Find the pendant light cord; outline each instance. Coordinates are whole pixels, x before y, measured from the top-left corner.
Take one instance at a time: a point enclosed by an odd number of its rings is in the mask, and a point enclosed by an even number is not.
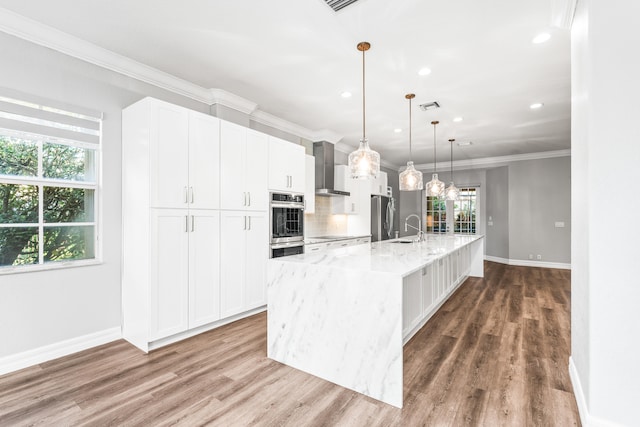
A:
[[[362,89],[363,111],[363,141],[366,141],[366,133],[365,128],[366,130],[365,122],[366,124],[365,103],[365,55],[366,49],[363,49],[362,52],[363,56],[362,61],[363,66],[362,67]]]
[[[432,123],[434,127],[434,174],[437,173],[437,166],[436,147],[436,125],[439,123],[436,121],[432,122]]]
[[[409,136],[410,161],[414,160],[412,158],[412,110],[411,106],[412,102],[412,98],[409,98],[409,115],[410,119]]]
[[[450,149],[450,168],[451,180],[452,184],[454,182],[453,173],[453,143],[455,140],[456,139],[451,139],[449,140],[451,148]]]

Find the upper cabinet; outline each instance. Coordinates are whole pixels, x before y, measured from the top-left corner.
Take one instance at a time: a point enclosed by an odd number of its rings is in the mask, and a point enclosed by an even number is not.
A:
[[[387,196],[388,177],[386,172],[380,171],[378,174],[377,178],[371,180],[371,195],[380,195]]]
[[[269,137],[269,190],[292,192],[295,193],[305,193],[305,148],[302,146],[273,137]]]
[[[204,208],[215,209],[219,207],[219,180],[218,176],[219,154],[219,122],[217,118],[193,111],[158,100],[148,98],[144,100],[145,120],[138,122],[138,132],[149,135],[148,142],[150,175],[148,179],[150,194],[150,206],[158,208]],[[124,185],[136,185],[135,181]]]
[[[225,121],[221,121],[220,130],[220,204],[222,209],[235,210],[249,210],[262,211],[268,209],[268,191],[267,187],[268,167],[267,163],[269,148],[268,136],[259,132]]]
[[[305,204],[305,213],[315,213],[315,157],[310,155],[305,155],[305,173],[306,177],[305,184],[305,192],[304,196]]]
[[[351,196],[342,196],[334,197],[332,201],[332,213],[337,214],[357,214],[359,211],[359,195],[360,187],[355,180],[351,178],[351,174],[347,165],[336,165],[334,169],[334,186],[336,190],[345,191],[349,192]]]

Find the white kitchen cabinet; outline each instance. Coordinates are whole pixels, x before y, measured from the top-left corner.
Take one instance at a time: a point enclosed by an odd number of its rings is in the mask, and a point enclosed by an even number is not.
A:
[[[190,210],[189,239],[189,329],[214,322],[221,318],[220,311],[220,212],[208,210]]]
[[[261,306],[266,304],[266,265],[268,258],[268,215],[263,212],[231,211],[222,211],[221,216],[221,239],[222,245],[221,258],[221,316],[226,317]]]
[[[219,207],[219,119],[164,102],[145,97],[140,103],[142,111],[137,131],[148,135],[150,176],[148,180],[150,188],[150,207],[173,208],[190,207],[215,209]],[[129,182],[124,185],[136,185]]]
[[[155,341],[220,319],[219,300],[219,210],[152,209],[150,215],[150,274],[148,287],[149,303],[149,330],[147,342]]]
[[[221,121],[220,128],[220,201],[221,209],[234,210],[243,210],[266,211],[268,207],[268,189],[267,185],[268,173],[268,136],[259,132],[225,121]]]
[[[305,173],[306,177],[305,182],[305,190],[304,194],[305,208],[305,213],[315,213],[315,157],[310,155],[305,155]]]
[[[282,191],[297,193],[305,193],[305,151],[304,147],[281,139],[269,136],[269,190]]]
[[[145,98],[122,111],[122,160],[123,260],[122,283],[123,337],[144,351],[178,340],[194,328],[219,321],[220,317],[219,196],[219,119],[151,98]]]
[[[150,277],[148,289],[149,303],[149,335],[146,341],[152,341],[185,331],[188,327],[188,290],[189,254],[187,225],[188,217],[183,209],[153,209],[151,213],[151,236],[149,248],[141,248],[141,250],[150,250]]]
[[[423,314],[422,307],[422,271],[419,270],[403,278],[403,301],[402,318],[403,336],[409,334],[412,329],[416,327],[422,318]]]
[[[304,249],[305,253],[316,253],[325,251],[329,249],[333,249],[337,248],[353,246],[363,244],[368,244],[372,241],[370,237],[359,237],[355,238],[325,242],[306,244]]]
[[[371,184],[371,191],[372,195],[380,195],[387,196],[388,177],[386,172],[380,171],[376,178],[370,180]]]
[[[332,198],[332,214],[357,214],[359,211],[359,192],[360,186],[351,176],[348,166],[344,165],[336,165],[334,169],[334,186],[336,190],[346,191],[350,193],[350,196],[341,196]]]

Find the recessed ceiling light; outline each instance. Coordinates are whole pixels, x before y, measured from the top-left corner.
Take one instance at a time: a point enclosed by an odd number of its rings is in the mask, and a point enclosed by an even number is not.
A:
[[[456,145],[461,146],[469,146],[473,144],[472,141],[461,141],[456,143],[458,144]]]
[[[430,74],[432,69],[425,67],[418,71],[418,74],[421,76],[425,76]]]
[[[538,109],[542,107],[543,107],[544,104],[542,103],[534,103],[530,105],[530,109]]]
[[[347,91],[345,91],[341,93],[341,97],[344,98],[350,98],[352,95],[352,93]]]
[[[460,122],[464,119],[461,117],[455,117],[454,119],[453,117],[453,122]]]
[[[540,33],[532,39],[532,43],[537,44],[543,43],[549,40],[551,36],[549,33]]]
[[[402,129],[400,128],[395,128],[394,131],[396,133],[401,133],[402,131]]]

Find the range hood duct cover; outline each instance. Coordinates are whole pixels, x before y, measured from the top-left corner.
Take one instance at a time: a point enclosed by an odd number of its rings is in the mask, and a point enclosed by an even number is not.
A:
[[[334,187],[334,145],[325,141],[313,142],[313,154],[315,158],[315,190],[316,195],[329,197],[336,196],[349,196],[350,192],[335,190]]]

